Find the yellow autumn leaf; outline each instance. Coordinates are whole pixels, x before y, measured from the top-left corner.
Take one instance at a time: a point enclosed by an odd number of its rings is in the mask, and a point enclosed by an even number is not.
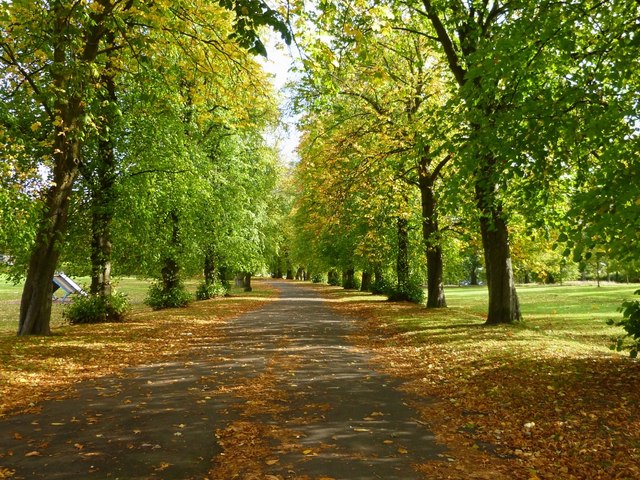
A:
[[[398,453],[403,454],[407,454],[409,453],[407,449],[400,447],[402,448],[398,448]]]
[[[279,459],[267,459],[265,463],[270,466],[277,464],[279,461]]]
[[[7,479],[13,477],[15,473],[15,470],[2,467],[0,467],[0,479]]]

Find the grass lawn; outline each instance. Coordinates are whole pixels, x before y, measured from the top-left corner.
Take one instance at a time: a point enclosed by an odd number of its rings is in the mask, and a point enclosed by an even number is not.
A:
[[[22,290],[22,284],[16,285],[9,281],[4,276],[0,275],[0,336],[7,334],[16,334],[18,327],[19,307]],[[152,280],[130,277],[115,278],[113,284],[117,290],[127,295],[133,312],[149,310],[143,303]],[[65,303],[53,302],[52,309],[51,325],[53,331],[65,325],[62,313],[65,307]],[[74,281],[87,291],[91,279],[87,277],[73,277]],[[195,294],[199,280],[192,279],[186,281],[185,285],[188,291]],[[240,289],[233,289],[232,293],[240,293]],[[58,299],[62,296],[58,290],[57,295]]]
[[[636,398],[640,390],[640,362],[608,349],[611,338],[623,333],[622,329],[605,325],[608,318],[621,318],[616,310],[640,285],[606,285],[600,286],[525,286],[518,289],[524,321],[515,325],[484,326],[487,297],[486,288],[456,286],[445,291],[449,308],[432,310],[402,302],[385,302],[384,298],[328,287],[324,289],[336,310],[363,318],[363,330],[354,340],[376,353],[377,367],[403,380],[403,389],[410,393],[423,419],[449,449],[442,462],[428,462],[419,468],[430,478],[467,479],[640,479],[640,406]]]

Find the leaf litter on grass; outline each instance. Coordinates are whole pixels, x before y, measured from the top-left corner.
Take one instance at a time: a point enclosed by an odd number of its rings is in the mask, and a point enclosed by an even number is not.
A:
[[[76,382],[121,373],[128,367],[165,360],[174,357],[183,356],[196,349],[216,341],[222,335],[220,327],[228,320],[248,311],[258,309],[277,293],[277,289],[259,282],[259,296],[235,296],[191,303],[188,307],[158,311],[145,310],[134,312],[123,322],[59,327],[51,337],[28,337],[0,336],[0,388],[3,394],[0,398],[0,417],[10,414],[37,410],[37,404],[45,399],[70,395]]]
[[[364,301],[331,303],[341,313],[364,318],[363,330],[353,337],[354,342],[375,352],[377,368],[404,381],[403,390],[411,394],[413,406],[449,451],[437,462],[429,462],[419,466],[419,470],[429,477],[454,479],[631,479],[640,478],[640,406],[636,400],[640,388],[640,363],[621,356],[607,354],[606,348],[554,339],[542,334],[513,327],[488,328],[454,316],[451,311],[434,313],[410,304]],[[446,316],[437,320],[434,315]]]

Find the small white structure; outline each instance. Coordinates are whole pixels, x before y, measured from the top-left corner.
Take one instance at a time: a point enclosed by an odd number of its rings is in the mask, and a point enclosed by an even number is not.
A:
[[[62,302],[66,301],[67,297],[72,294],[77,293],[81,295],[87,295],[85,291],[75,282],[70,278],[62,272],[56,272],[52,280],[53,288],[52,292],[55,292],[59,289],[66,293],[58,300]],[[53,299],[56,300],[55,294]]]

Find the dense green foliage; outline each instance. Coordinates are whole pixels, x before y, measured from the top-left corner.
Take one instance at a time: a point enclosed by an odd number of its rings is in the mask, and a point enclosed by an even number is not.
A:
[[[145,304],[156,310],[167,308],[183,307],[187,306],[190,301],[193,300],[193,296],[187,291],[183,283],[180,283],[167,289],[161,282],[158,281],[153,283],[149,288],[148,294],[144,301]]]
[[[205,300],[209,299],[228,295],[229,287],[225,285],[219,280],[215,280],[212,282],[204,282],[199,285],[196,291],[196,300]]]
[[[68,320],[70,324],[84,324],[93,323],[116,322],[123,321],[130,307],[127,295],[117,292],[110,295],[90,295],[76,296],[73,300],[63,311],[63,317]]]
[[[622,320],[616,321],[611,319],[606,322],[610,325],[621,326],[626,331],[626,335],[619,337],[611,348],[621,352],[624,349],[629,350],[631,357],[636,358],[640,349],[640,300],[629,300],[624,302],[619,310],[623,316]],[[630,344],[624,342],[628,338],[633,342]],[[640,290],[637,290],[633,293],[640,296]]]
[[[408,277],[428,285],[429,255],[438,251],[443,263],[443,283],[484,283],[489,286],[489,323],[519,320],[515,283],[559,283],[570,280],[636,280],[640,275],[637,261],[640,244],[640,182],[634,180],[639,172],[640,122],[637,106],[640,100],[638,6],[634,1],[574,2],[385,1],[374,4],[357,0],[353,2],[319,2],[316,9],[295,9],[305,56],[299,67],[301,80],[292,88],[303,134],[295,174],[297,200],[293,210],[292,262],[323,271],[345,271],[353,267],[365,276],[377,271],[388,292],[402,291]],[[401,233],[398,222],[406,222],[408,233]],[[432,198],[425,204],[425,184]],[[416,234],[422,221],[424,238]]]
[[[275,29],[287,43],[292,38],[284,17],[263,1],[214,1],[137,3],[106,0],[79,4],[55,1],[45,6],[36,1],[0,2],[0,155],[2,159],[0,202],[0,252],[14,278],[26,278],[20,316],[19,334],[48,334],[51,300],[46,288],[56,268],[91,277],[91,293],[108,297],[111,291],[110,273],[139,274],[160,279],[164,286],[162,303],[180,303],[174,283],[200,273],[222,277],[229,271],[261,270],[278,247],[271,238],[275,223],[269,198],[279,172],[277,153],[264,138],[278,123],[278,111],[271,83],[252,53],[267,54],[258,32],[264,25]]]

